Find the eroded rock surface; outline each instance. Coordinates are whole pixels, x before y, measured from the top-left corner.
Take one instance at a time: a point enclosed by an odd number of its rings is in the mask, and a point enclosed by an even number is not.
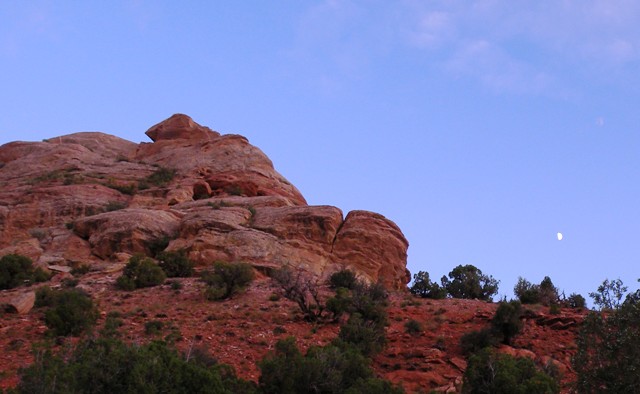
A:
[[[56,137],[40,142],[14,142],[0,146],[0,254],[24,252],[41,266],[91,264],[106,266],[122,261],[123,256],[139,253],[150,255],[160,250],[185,249],[196,262],[205,266],[216,260],[249,262],[258,267],[278,267],[287,264],[324,276],[344,267],[350,268],[369,281],[380,281],[390,288],[402,289],[409,280],[406,264],[408,243],[399,228],[391,221],[378,214],[362,211],[351,212],[345,217],[340,209],[328,206],[308,206],[299,190],[277,172],[268,157],[244,137],[237,135],[223,135],[197,123],[186,115],[176,114],[150,128],[145,134],[154,142],[137,144],[99,132],[85,132]]]

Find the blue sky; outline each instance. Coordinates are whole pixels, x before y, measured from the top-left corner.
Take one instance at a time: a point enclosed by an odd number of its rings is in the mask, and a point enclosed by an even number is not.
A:
[[[410,242],[409,270],[425,270],[437,279],[459,264],[473,264],[501,281],[500,294],[510,297],[518,275],[537,283],[548,274],[559,288],[586,296],[606,278],[620,278],[635,289],[640,269],[640,2],[623,0],[576,0],[524,2],[482,0],[456,1],[211,1],[172,2],[139,0],[100,2],[44,1],[0,1],[0,143],[16,140],[36,140],[79,131],[102,131],[138,142],[147,140],[143,131],[174,113],[182,112],[219,132],[244,134],[273,160],[277,170],[298,187],[310,203],[335,205],[344,210],[365,209],[379,212],[398,223]]]

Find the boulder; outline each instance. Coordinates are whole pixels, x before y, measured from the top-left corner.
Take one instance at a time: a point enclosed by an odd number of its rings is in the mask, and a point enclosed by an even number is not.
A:
[[[397,225],[382,215],[366,211],[352,211],[347,216],[342,226],[338,232],[333,247],[333,259],[336,264],[351,267],[371,281],[380,282],[387,288],[399,289],[404,288],[411,278],[406,266],[408,242]]]
[[[19,295],[10,300],[8,304],[9,311],[20,314],[25,314],[29,312],[33,308],[35,301],[36,296],[34,291],[30,291]]]
[[[183,114],[175,114],[167,119],[153,126],[147,130],[146,135],[154,142],[166,140],[188,139],[195,140],[209,140],[220,136],[220,134],[206,127],[201,126],[188,116]]]

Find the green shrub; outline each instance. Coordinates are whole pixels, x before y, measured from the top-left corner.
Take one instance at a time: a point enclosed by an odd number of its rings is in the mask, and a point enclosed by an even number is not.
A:
[[[330,312],[333,316],[334,320],[338,320],[343,314],[352,312],[352,301],[351,296],[347,288],[339,287],[336,291],[336,295],[327,299],[326,304],[326,310]]]
[[[241,186],[237,185],[230,185],[226,187],[225,190],[229,195],[238,196],[244,195],[243,194],[244,192]]]
[[[533,304],[540,303],[547,306],[559,302],[559,293],[557,288],[553,284],[551,280],[547,275],[539,285],[532,284],[520,276],[517,283],[514,287],[514,293],[522,304]]]
[[[342,288],[351,289],[355,286],[357,282],[357,278],[355,273],[348,269],[343,269],[336,272],[331,275],[329,281],[331,287],[335,289]]]
[[[50,309],[45,312],[45,324],[50,330],[51,334],[58,336],[77,336],[94,326],[99,315],[98,311],[89,295],[82,291],[75,289],[70,289],[53,293]]]
[[[536,367],[532,360],[525,358],[515,358],[511,356],[497,353],[488,349],[483,349],[469,358],[468,366],[464,374],[464,378],[462,392],[466,394],[528,394],[532,393],[541,394],[548,394],[559,393],[559,383],[550,376]]]
[[[79,282],[79,279],[75,278],[63,278],[61,282],[62,287],[67,288],[72,288],[77,286]]]
[[[223,200],[219,200],[221,201],[209,202],[207,204],[208,206],[215,210],[218,210],[224,207],[226,207],[230,206],[228,203]]]
[[[132,183],[126,184],[117,183],[114,179],[110,179],[109,180],[105,185],[106,186],[113,189],[118,191],[123,194],[127,195],[131,195],[131,196],[136,194],[137,188],[136,184]]]
[[[405,330],[408,334],[415,335],[420,334],[423,330],[421,323],[413,319],[411,319],[404,324]]]
[[[540,302],[544,305],[558,304],[559,299],[559,292],[557,288],[553,284],[549,276],[545,276],[541,282],[539,286],[540,294]]]
[[[615,307],[617,298],[615,294],[621,292],[623,288],[622,283],[612,284],[616,290],[611,290],[615,293],[600,299],[600,306],[606,308],[613,306],[607,313],[597,312],[592,312],[587,315],[582,324],[576,340],[578,350],[573,359],[573,367],[577,375],[577,388],[579,393],[636,393],[640,384],[640,337],[637,332],[640,325],[640,290],[628,295],[623,303]],[[602,289],[597,290],[602,296]]]
[[[119,312],[115,311],[110,311],[106,316],[105,322],[103,328],[100,333],[103,337],[108,338],[116,338],[120,336],[118,330],[124,323]]]
[[[149,187],[149,185],[153,185],[157,187],[163,187],[172,181],[176,174],[176,170],[168,168],[161,167],[147,177],[139,182],[138,188],[141,190],[145,189]]]
[[[72,275],[76,277],[81,276],[89,272],[90,272],[91,267],[89,265],[85,264],[81,264],[72,268],[71,273]]]
[[[159,266],[165,273],[167,277],[188,277],[193,275],[194,271],[194,263],[188,259],[185,250],[178,250],[180,251],[162,252],[155,257],[159,260]]]
[[[410,288],[411,293],[418,296],[422,298],[438,299],[442,299],[446,297],[447,293],[446,289],[442,287],[436,283],[431,281],[429,277],[429,273],[424,271],[420,271],[413,276],[413,284]]]
[[[464,354],[470,354],[475,353],[483,349],[494,346],[499,342],[509,345],[511,341],[520,331],[523,325],[520,319],[522,312],[521,302],[517,301],[512,301],[508,302],[502,301],[499,305],[492,319],[490,327],[481,330],[468,332],[461,337],[460,344]]]
[[[350,347],[341,348],[335,346],[313,347],[303,356],[297,348],[294,338],[290,337],[276,343],[276,351],[269,354],[259,362],[261,373],[259,384],[261,392],[266,394],[273,393],[357,393],[367,392],[373,394],[382,393],[402,393],[401,389],[393,386],[388,382],[375,378],[368,359]]]
[[[493,330],[489,328],[486,328],[481,330],[475,331],[471,331],[467,333],[462,336],[460,342],[461,348],[463,353],[467,355],[477,352],[488,347],[492,347],[498,343],[498,339],[496,337]]]
[[[594,300],[594,304],[601,310],[612,310],[620,307],[622,298],[629,288],[623,285],[623,282],[619,279],[610,281],[606,278],[596,291],[588,294]]]
[[[477,299],[487,301],[491,301],[493,296],[498,293],[498,281],[492,277],[483,274],[481,270],[472,265],[459,265],[448,274],[449,278],[443,276],[441,280],[442,285],[450,296],[454,298]]]
[[[171,240],[170,236],[163,236],[152,240],[148,242],[147,247],[151,256],[156,257],[167,248]]]
[[[519,276],[518,281],[514,287],[514,293],[519,300],[523,304],[535,304],[540,302],[540,295],[539,286],[533,284]]]
[[[248,286],[254,278],[254,272],[252,266],[247,263],[237,263],[215,262],[212,271],[207,271],[202,274],[202,280],[208,285],[205,294],[206,298],[210,300],[218,300],[225,299],[242,290]]]
[[[111,212],[124,209],[128,206],[124,203],[116,201],[111,201],[109,202],[108,202],[104,209],[106,213],[107,212]]]
[[[131,258],[125,267],[122,275],[116,280],[116,285],[119,289],[126,290],[133,290],[139,288],[150,287],[162,284],[166,278],[164,271],[152,260],[141,255],[136,255]]]
[[[49,279],[51,276],[39,267],[34,270],[32,261],[28,257],[16,254],[9,254],[0,258],[0,290],[14,288],[25,283],[34,282],[43,282]]]
[[[48,286],[43,286],[36,290],[36,297],[34,305],[36,307],[46,307],[54,305],[56,295],[57,293]]]
[[[308,321],[314,321],[318,320],[322,317],[325,310],[325,306],[320,297],[320,285],[317,278],[301,269],[288,266],[284,266],[271,273],[271,277],[274,283],[280,290],[285,298],[295,302]]]
[[[39,353],[34,364],[20,371],[20,381],[17,387],[17,393],[186,393],[219,393],[223,394],[244,393],[256,393],[255,385],[237,378],[231,367],[216,364],[212,365],[204,365],[198,357],[186,358],[166,343],[157,341],[142,345],[128,345],[116,338],[100,338],[81,341],[70,354],[61,354],[55,355],[49,350]]]
[[[519,333],[522,328],[523,324],[520,318],[522,314],[522,309],[520,301],[511,301],[509,302],[500,302],[492,321],[492,328],[496,335],[500,335],[504,344],[509,345],[513,337]]]
[[[162,328],[164,327],[164,323],[162,321],[154,320],[150,320],[152,321],[147,321],[144,326],[145,328],[145,334],[150,335],[155,335],[161,332]]]
[[[572,293],[567,299],[563,301],[563,304],[567,307],[575,309],[581,309],[586,307],[586,302],[585,298],[581,295],[576,293]]]
[[[365,320],[359,313],[353,313],[345,324],[341,326],[337,340],[333,343],[340,347],[352,347],[364,355],[369,356],[379,353],[383,348],[386,342],[385,331],[385,325],[386,321]]]
[[[36,267],[33,272],[32,279],[33,281],[37,283],[41,283],[47,281],[51,278],[51,274],[40,267]]]
[[[272,293],[269,297],[269,301],[275,302],[280,300],[280,295],[276,293]]]
[[[136,285],[134,279],[124,275],[122,275],[116,279],[116,286],[118,289],[128,291],[132,291],[136,289]]]

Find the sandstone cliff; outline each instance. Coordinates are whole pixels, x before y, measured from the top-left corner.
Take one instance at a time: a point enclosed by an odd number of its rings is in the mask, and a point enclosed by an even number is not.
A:
[[[265,154],[240,135],[222,135],[195,122],[186,115],[177,114],[149,129],[146,134],[154,142],[137,144],[104,133],[86,132],[56,137],[40,142],[14,142],[0,146],[0,254],[19,253],[29,256],[41,266],[69,266],[89,263],[97,269],[112,270],[134,253],[153,253],[162,250],[185,249],[193,260],[204,266],[217,260],[245,261],[265,270],[287,264],[301,267],[318,275],[325,276],[343,267],[349,267],[370,281],[380,281],[390,289],[403,289],[410,278],[406,266],[408,242],[395,224],[381,215],[364,211],[353,211],[344,217],[340,209],[328,206],[309,206],[300,192],[279,173]]]

